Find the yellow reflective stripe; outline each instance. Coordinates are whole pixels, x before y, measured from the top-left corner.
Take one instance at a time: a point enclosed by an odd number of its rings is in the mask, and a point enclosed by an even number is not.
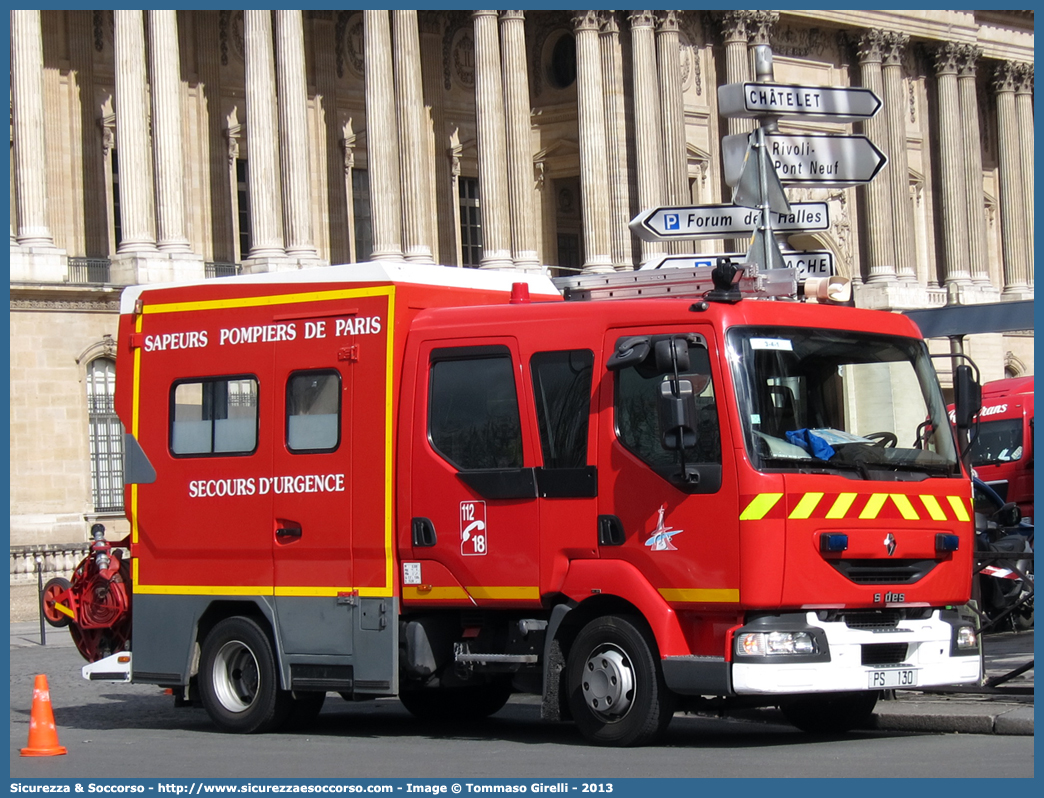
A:
[[[859,519],[876,519],[885,502],[889,494],[871,494],[866,505],[860,513]]]
[[[920,498],[933,521],[943,521],[947,520],[946,514],[940,505],[936,497],[932,495],[921,495]]]
[[[453,586],[439,587],[430,587],[423,590],[415,586],[403,586],[402,591],[403,599],[416,600],[468,600],[469,596],[462,588]]]
[[[961,496],[948,496],[947,498],[959,521],[965,522],[970,520],[969,514]]]
[[[718,589],[679,589],[661,588],[657,590],[668,602],[739,603],[739,590],[722,588]]]
[[[822,492],[811,492],[804,495],[790,515],[789,519],[808,519],[824,495]]]
[[[840,493],[831,508],[826,515],[826,519],[839,519],[844,518],[857,497],[858,493]]]
[[[912,504],[908,496],[904,494],[892,494],[891,497],[905,520],[920,520],[919,516]]]
[[[540,596],[539,587],[533,586],[465,586],[466,591],[477,599],[524,600],[539,600]]]
[[[75,613],[69,608],[60,603],[56,602],[53,605],[54,608],[63,614],[74,620],[76,619]]]
[[[743,511],[740,516],[740,521],[749,520],[760,520],[769,512],[782,497],[783,493],[767,493],[757,495],[748,505]]]

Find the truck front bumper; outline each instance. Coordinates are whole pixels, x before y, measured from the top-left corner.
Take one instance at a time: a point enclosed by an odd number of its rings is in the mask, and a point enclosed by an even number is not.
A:
[[[958,631],[962,625],[974,628],[974,624],[952,611],[934,610],[928,618],[900,620],[892,627],[852,627],[843,620],[823,621],[813,612],[762,617],[736,631],[734,639],[749,631],[804,631],[814,639],[816,651],[810,655],[770,654],[762,656],[745,656],[734,651],[731,671],[731,688],[735,695],[784,694],[902,688],[934,687],[955,684],[978,683],[982,677],[978,643],[973,648],[959,648]]]

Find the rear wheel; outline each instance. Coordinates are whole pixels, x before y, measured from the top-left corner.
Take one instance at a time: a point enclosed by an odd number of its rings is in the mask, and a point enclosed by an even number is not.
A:
[[[666,687],[652,635],[639,618],[628,616],[606,616],[592,621],[583,628],[572,645],[567,662],[568,701],[573,718],[585,738],[596,744],[615,746],[631,746],[651,743],[665,731],[673,714],[675,698]]]
[[[44,585],[42,599],[42,610],[45,621],[51,626],[57,628],[63,628],[68,626],[72,620],[70,616],[60,611],[55,605],[60,603],[68,609],[68,604],[62,600],[71,586],[71,582],[63,577],[54,577]]]
[[[405,708],[416,717],[423,720],[442,720],[471,721],[480,720],[496,713],[506,704],[512,692],[510,681],[498,680],[486,684],[449,688],[436,688],[402,691],[399,697]]]
[[[292,710],[292,696],[281,688],[272,648],[266,634],[256,622],[246,617],[237,616],[220,621],[207,636],[202,647],[199,675],[199,686],[203,704],[214,723],[224,731],[239,733],[255,733],[269,731],[282,724]]]
[[[787,720],[802,731],[813,734],[840,734],[866,725],[880,696],[880,691],[829,693],[795,696],[780,703],[780,708]]]

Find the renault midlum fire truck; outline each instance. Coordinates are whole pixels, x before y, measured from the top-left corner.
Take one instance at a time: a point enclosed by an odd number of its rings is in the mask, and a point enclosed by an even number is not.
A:
[[[562,292],[545,276],[378,263],[126,289],[121,302],[116,407],[126,430],[128,540],[113,545],[97,530],[98,567],[85,562],[69,587],[48,592],[50,616],[71,620],[90,677],[172,687],[177,704],[203,705],[217,726],[229,732],[260,732],[314,717],[330,692],[352,700],[396,695],[414,715],[439,721],[491,715],[516,691],[541,694],[544,718],[573,720],[587,740],[608,746],[651,743],[679,709],[779,704],[793,724],[810,731],[842,731],[867,720],[882,690],[976,682],[981,674],[975,625],[957,609],[969,599],[972,569],[971,488],[925,344],[913,323],[898,315],[794,300],[770,272],[713,280],[708,268],[570,278]]]

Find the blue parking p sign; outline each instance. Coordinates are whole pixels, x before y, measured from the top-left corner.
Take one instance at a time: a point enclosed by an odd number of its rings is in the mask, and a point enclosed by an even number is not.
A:
[[[665,214],[664,221],[665,230],[676,230],[680,229],[680,214]]]

